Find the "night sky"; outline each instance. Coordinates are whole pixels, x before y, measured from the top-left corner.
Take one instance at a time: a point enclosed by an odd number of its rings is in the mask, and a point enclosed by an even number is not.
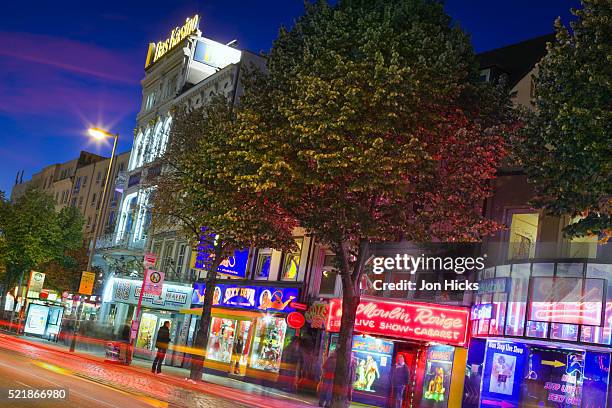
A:
[[[201,16],[200,28],[205,36],[224,43],[237,38],[240,47],[255,51],[268,50],[281,24],[290,25],[303,9],[302,0],[214,0],[202,1],[188,0],[144,1],[140,0],[104,1],[9,1],[3,2],[0,18],[0,189],[9,193],[18,170],[25,170],[24,181],[46,165],[73,159],[82,149],[109,156],[111,146],[91,143],[84,131],[92,123],[120,133],[119,152],[125,152],[131,147],[135,117],[141,102],[140,81],[144,75],[143,67],[148,43],[165,38],[170,30],[195,13]],[[475,50],[480,52],[551,32],[554,19],[559,15],[566,23],[571,17],[568,9],[579,6],[578,1],[562,0],[516,0],[510,1],[450,0],[445,3],[447,11],[472,37]]]

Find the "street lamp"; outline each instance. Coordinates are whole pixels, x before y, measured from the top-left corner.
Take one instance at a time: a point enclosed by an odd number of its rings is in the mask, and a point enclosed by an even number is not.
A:
[[[97,212],[91,244],[91,248],[88,255],[87,271],[91,273],[91,269],[99,231],[102,219],[102,215],[104,211],[110,177],[111,177],[116,148],[119,135],[117,134],[113,134],[103,129],[94,127],[88,129],[88,134],[93,138],[97,140],[103,140],[107,138],[114,138],[112,151],[102,193],[101,202]],[[76,338],[79,328],[81,314],[82,314],[83,303],[82,300],[77,313],[77,318],[75,322],[73,335],[70,346],[70,352],[74,352],[76,344]]]

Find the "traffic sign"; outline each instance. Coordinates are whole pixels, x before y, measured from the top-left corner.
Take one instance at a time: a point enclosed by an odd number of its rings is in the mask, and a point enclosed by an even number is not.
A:
[[[82,274],[79,288],[78,293],[86,295],[90,295],[92,294],[95,281],[96,274],[93,272],[83,271]]]

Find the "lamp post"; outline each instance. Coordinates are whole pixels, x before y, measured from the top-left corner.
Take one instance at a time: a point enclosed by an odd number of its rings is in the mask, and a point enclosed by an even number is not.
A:
[[[114,134],[102,129],[93,127],[88,129],[88,134],[93,138],[97,140],[103,140],[110,137],[114,139],[111,155],[102,193],[101,202],[97,212],[91,244],[91,248],[88,254],[87,271],[91,271],[97,240],[103,213],[104,211],[108,187],[114,161],[117,143],[119,136],[118,134]],[[83,301],[81,301],[78,307],[77,316],[74,327],[74,331],[71,342],[70,348],[70,352],[74,352],[76,345],[76,339],[80,324],[80,319],[83,307]]]

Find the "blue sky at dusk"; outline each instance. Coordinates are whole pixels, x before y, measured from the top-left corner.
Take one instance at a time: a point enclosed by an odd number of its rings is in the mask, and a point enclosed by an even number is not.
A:
[[[143,67],[148,43],[165,38],[170,30],[184,21],[185,17],[198,13],[202,18],[200,28],[205,36],[221,42],[237,39],[240,47],[256,51],[269,49],[281,24],[289,25],[303,10],[302,0],[147,1],[137,0],[110,1],[15,1],[3,2],[0,18],[0,190],[10,192],[17,170],[25,170],[24,180],[46,165],[73,159],[82,149],[105,155],[110,154],[110,146],[92,144],[84,133],[89,124],[101,125],[120,133],[119,152],[127,151],[131,147],[135,117],[141,102],[140,81],[144,75]],[[554,19],[559,15],[566,23],[570,18],[569,8],[579,6],[578,1],[563,0],[511,1],[448,0],[445,9],[472,37],[476,51],[483,51],[551,32]]]

